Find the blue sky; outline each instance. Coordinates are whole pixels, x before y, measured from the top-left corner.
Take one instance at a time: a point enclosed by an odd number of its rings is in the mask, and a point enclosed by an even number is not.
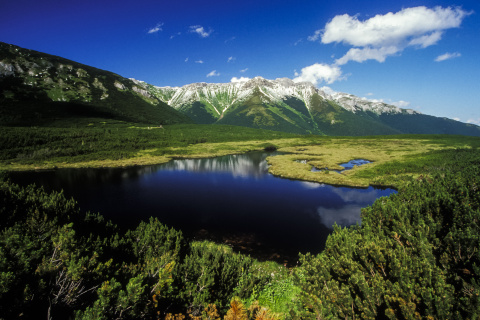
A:
[[[72,0],[16,0],[0,2],[0,41],[59,56],[159,86],[180,86],[195,82],[228,82],[235,78],[261,76],[268,79],[287,77],[297,81],[310,80],[319,88],[328,85],[331,89],[414,109],[426,114],[457,119],[461,121],[480,124],[480,0],[450,1],[413,0],[395,1],[344,1],[282,0],[204,1],[178,0],[174,1]]]

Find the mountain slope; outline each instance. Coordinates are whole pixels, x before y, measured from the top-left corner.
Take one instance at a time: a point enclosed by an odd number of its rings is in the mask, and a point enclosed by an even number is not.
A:
[[[0,42],[0,124],[5,125],[40,125],[68,119],[91,118],[113,119],[154,124],[181,123],[192,122],[189,118],[180,112],[172,108],[146,91],[140,83],[120,76],[110,72],[98,69],[69,60]]]
[[[280,103],[273,101],[260,90],[254,90],[246,101],[239,102],[227,109],[217,121],[220,124],[226,124],[237,125],[265,129],[271,129],[281,131],[296,133],[321,133],[316,127],[310,116],[303,113],[301,111],[306,111],[306,107],[300,111],[295,109],[285,103]]]
[[[78,124],[93,119],[113,119],[157,125],[175,123],[226,124],[305,134],[348,135],[352,136],[403,133],[454,134],[480,136],[480,127],[448,119],[424,115],[412,110],[403,109],[377,101],[372,101],[345,93],[326,93],[308,82],[296,83],[286,78],[270,80],[259,77],[240,82],[211,84],[195,83],[180,87],[158,87],[132,79],[127,79],[113,73],[54,56],[26,49],[0,42],[0,125],[50,125],[60,123]]]
[[[347,110],[339,105],[335,101],[325,99],[319,96],[313,96],[311,102],[311,107],[310,111],[314,119],[318,125],[321,131],[328,135],[343,135],[350,136],[373,135],[397,134],[402,132],[379,121],[374,113],[370,112],[352,112]]]
[[[480,136],[480,127],[448,119],[425,115],[410,109],[404,109],[381,102],[369,100],[345,93],[328,94],[307,82],[296,83],[286,78],[270,80],[257,77],[247,81],[215,84],[197,83],[179,87],[157,87],[145,84],[144,89],[154,96],[187,115],[197,123],[211,123],[228,124],[299,133],[307,133],[333,135],[366,135],[416,133],[438,133]]]

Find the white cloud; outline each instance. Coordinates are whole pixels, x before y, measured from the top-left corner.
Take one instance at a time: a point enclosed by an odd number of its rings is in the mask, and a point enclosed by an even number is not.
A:
[[[334,17],[326,26],[321,38],[322,43],[341,42],[355,46],[385,46],[398,44],[409,38],[417,38],[426,34],[446,29],[458,27],[465,16],[470,14],[458,8],[447,8],[437,7],[431,9],[423,7],[406,8],[396,13],[388,13],[384,15],[378,15],[365,21],[359,21],[356,16],[343,15]]]
[[[227,61],[228,63],[232,62],[236,60],[236,58],[232,56],[230,56]]]
[[[189,61],[189,57],[188,56],[185,60],[185,62],[188,62]]]
[[[214,70],[212,71],[206,75],[206,77],[219,76],[220,76],[220,72],[219,74],[216,70]]]
[[[393,101],[390,99],[385,100],[383,99],[371,99],[364,97],[363,96],[362,100],[364,100],[376,103],[384,103],[388,104],[401,108],[405,108],[409,106],[410,104],[410,102],[405,101],[401,100],[397,101]]]
[[[390,102],[390,104],[396,106],[400,108],[408,108],[406,107],[410,106],[410,102],[405,101],[402,100],[398,101]]]
[[[324,31],[324,30],[319,29],[321,30],[316,30],[314,34],[315,35],[309,36],[306,38],[310,41],[316,41],[321,38]]]
[[[232,78],[231,78],[230,82],[234,83],[241,82],[245,82],[251,79],[247,77],[243,77],[237,78],[238,77],[234,77]]]
[[[436,44],[441,38],[444,30],[452,28],[458,28],[465,17],[471,14],[457,7],[451,7],[443,8],[438,6],[431,9],[420,5],[420,7],[407,8],[395,13],[390,12],[384,15],[377,15],[367,20],[360,21],[357,16],[351,16],[347,14],[335,16],[331,21],[326,24],[324,29],[315,31],[307,40],[314,41],[320,40],[323,44],[336,43],[343,43],[354,47],[341,58],[335,62],[341,66],[351,60],[361,62],[372,59],[381,62],[385,61],[386,57],[399,53],[409,46],[424,48]]]
[[[198,60],[196,61],[195,62],[195,63],[202,64],[205,62],[202,60]]]
[[[162,26],[165,24],[163,23],[158,23],[156,26],[148,30],[148,34],[151,34],[156,33],[160,31],[163,31]]]
[[[455,53],[446,53],[437,57],[434,61],[439,62],[446,60],[460,57],[462,55],[458,52],[453,52]]]
[[[367,93],[366,96],[373,96],[375,94],[371,93]]]
[[[170,39],[172,39],[176,37],[181,35],[181,32],[177,32],[176,34],[170,36]]]
[[[409,43],[409,45],[414,46],[418,46],[421,48],[425,48],[429,46],[434,45],[441,39],[442,33],[443,32],[437,31],[436,32],[418,37],[412,39]]]
[[[296,41],[295,42],[293,45],[296,46],[300,43],[303,42],[303,39],[301,38]]]
[[[343,57],[336,60],[335,63],[338,65],[343,65],[350,61],[363,62],[367,60],[376,60],[379,62],[384,62],[387,56],[395,54],[400,51],[397,47],[393,46],[388,47],[374,48],[368,47],[360,49],[358,48],[351,48]]]
[[[296,71],[295,74],[296,78],[293,79],[294,82],[300,82],[307,81],[312,83],[315,85],[319,84],[319,82],[326,82],[328,85],[336,81],[343,79],[341,69],[337,66],[333,65],[321,64],[318,63],[302,68],[300,75]]]
[[[239,71],[242,73],[246,73],[244,72],[248,71],[248,68],[246,68]]]
[[[327,94],[330,95],[334,95],[332,94],[338,93],[331,88],[327,86],[323,86],[319,89],[321,90]]]
[[[210,31],[206,31],[203,26],[199,25],[194,25],[196,26],[190,26],[189,28],[189,32],[193,33],[197,33],[200,37],[205,38],[210,36],[210,34],[214,31],[211,29],[208,30]]]
[[[475,119],[471,118],[472,119],[468,119],[466,122],[466,123],[471,124],[479,125],[480,127],[480,118]]]

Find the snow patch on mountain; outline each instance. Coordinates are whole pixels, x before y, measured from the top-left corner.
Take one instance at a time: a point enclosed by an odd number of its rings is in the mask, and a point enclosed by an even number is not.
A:
[[[229,83],[205,83],[205,82],[189,84],[181,87],[159,87],[148,85],[143,82],[132,79],[137,85],[142,85],[151,92],[154,96],[173,107],[179,109],[183,106],[192,104],[198,101],[212,106],[219,115],[223,114],[229,107],[235,104],[246,100],[253,94],[255,90],[259,90],[264,96],[272,102],[281,103],[290,98],[296,98],[305,103],[307,108],[311,110],[311,105],[312,97],[317,95],[324,99],[332,101],[347,110],[354,113],[359,112],[372,112],[378,114],[394,114],[403,113],[414,114],[419,112],[408,109],[404,109],[382,102],[359,97],[346,93],[336,92],[327,87],[319,88],[315,87],[311,82],[295,82],[291,79],[287,78],[280,78],[273,80],[269,80],[262,77],[256,77],[251,79],[246,78],[238,79]]]
[[[15,75],[15,69],[13,65],[2,61],[0,61],[0,77],[5,76],[11,76]]]

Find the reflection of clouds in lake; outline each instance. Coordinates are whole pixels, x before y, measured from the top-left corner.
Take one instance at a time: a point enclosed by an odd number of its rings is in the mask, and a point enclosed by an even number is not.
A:
[[[343,201],[348,202],[352,202],[362,204],[372,204],[378,198],[380,194],[380,190],[375,189],[371,187],[368,189],[357,189],[337,188],[332,191],[339,196]]]
[[[325,184],[315,183],[316,182],[301,181],[300,184],[306,189],[315,189],[325,187]]]
[[[356,224],[357,223],[361,224],[361,219],[360,215],[362,206],[358,205],[347,205],[340,209],[336,208],[332,208],[318,207],[317,212],[320,218],[322,224],[331,229],[333,229],[333,225],[336,223],[341,226],[344,227]]]
[[[263,154],[255,155],[257,154],[246,154],[242,155],[235,155],[213,158],[174,160],[164,165],[164,168],[171,170],[175,170],[197,172],[230,172],[234,177],[261,176],[267,174],[268,170],[268,165],[265,160],[267,155]]]

